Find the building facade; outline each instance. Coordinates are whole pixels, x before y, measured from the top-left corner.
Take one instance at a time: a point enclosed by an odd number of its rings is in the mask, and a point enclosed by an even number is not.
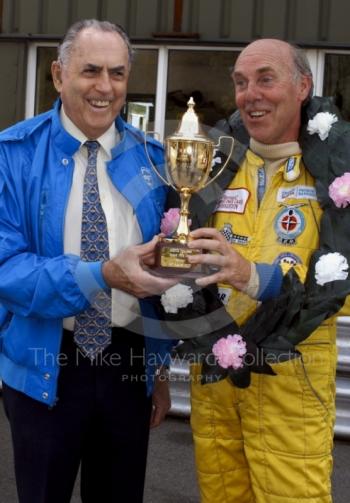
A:
[[[49,109],[56,97],[51,81],[50,64],[56,56],[56,47],[67,27],[77,20],[83,18],[105,19],[122,25],[130,36],[135,49],[135,57],[129,87],[128,102],[123,113],[128,120],[141,128],[158,131],[161,137],[173,131],[189,97],[193,96],[197,105],[196,109],[205,125],[212,126],[232,113],[235,108],[233,89],[230,73],[239,52],[250,41],[263,37],[277,37],[298,44],[305,50],[311,64],[315,81],[315,94],[333,96],[345,119],[350,119],[350,1],[343,0],[60,0],[0,0],[0,58],[1,64],[0,93],[0,130],[19,120]]]

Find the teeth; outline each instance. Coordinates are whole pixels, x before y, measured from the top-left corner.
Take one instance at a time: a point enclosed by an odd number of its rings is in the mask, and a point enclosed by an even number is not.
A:
[[[250,115],[253,117],[260,117],[265,115],[265,112],[263,111],[253,111],[255,112],[250,112]]]
[[[107,100],[90,100],[90,103],[94,106],[100,107],[104,107],[108,106],[110,102]]]

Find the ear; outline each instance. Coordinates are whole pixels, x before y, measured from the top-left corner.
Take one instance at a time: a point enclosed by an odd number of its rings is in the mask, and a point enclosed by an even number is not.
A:
[[[300,80],[300,98],[301,102],[304,102],[308,96],[312,87],[313,83],[312,81],[312,77],[303,75]]]
[[[61,92],[62,84],[62,68],[61,64],[57,61],[53,61],[51,65],[51,72],[53,83],[57,92],[59,93]]]

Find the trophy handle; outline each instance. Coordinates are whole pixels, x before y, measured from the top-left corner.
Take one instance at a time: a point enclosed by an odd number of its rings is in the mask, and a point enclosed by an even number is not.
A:
[[[214,177],[209,179],[208,183],[206,183],[205,187],[206,187],[216,180],[221,174],[226,167],[229,161],[233,151],[234,143],[234,138],[230,136],[221,136],[220,135],[218,143],[215,145],[215,149],[219,147],[222,139],[229,139],[231,143],[231,145],[230,150],[225,163],[224,164],[216,174]]]
[[[147,140],[147,135],[152,135],[159,138],[159,134],[157,132],[151,131],[147,131],[144,136],[144,144],[146,155],[151,166],[154,171],[158,176],[167,186],[171,186],[174,190],[176,190],[175,186],[169,182],[166,178],[161,175],[156,167],[153,163],[148,151],[146,138]]]

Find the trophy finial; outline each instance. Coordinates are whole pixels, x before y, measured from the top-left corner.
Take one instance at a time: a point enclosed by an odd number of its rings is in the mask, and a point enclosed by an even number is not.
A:
[[[191,96],[188,102],[187,101],[188,108],[182,117],[180,124],[176,133],[177,137],[181,136],[187,139],[194,139],[202,135],[200,127],[199,119],[197,115],[194,110],[195,103],[192,96]]]
[[[188,107],[193,109],[195,104],[193,97],[191,96],[188,102],[187,103]]]

